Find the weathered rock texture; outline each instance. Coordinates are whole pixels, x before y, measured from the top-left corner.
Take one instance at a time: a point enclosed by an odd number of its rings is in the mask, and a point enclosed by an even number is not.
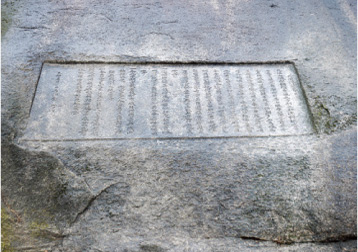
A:
[[[2,189],[4,240],[6,249],[33,251],[303,251],[356,251],[356,163],[356,2],[340,0],[314,1],[128,1],[15,1],[2,1]],[[70,62],[101,62],[195,61],[246,62],[291,61],[296,65],[312,112],[317,133],[309,136],[227,139],[115,141],[90,141],[43,143],[25,143],[20,141],[29,117],[29,112],[43,61]]]

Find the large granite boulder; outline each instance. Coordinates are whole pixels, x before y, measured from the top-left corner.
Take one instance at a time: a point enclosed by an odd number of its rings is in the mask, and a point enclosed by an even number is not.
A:
[[[350,1],[182,1],[5,1],[2,5],[2,249],[6,251],[355,251],[357,223],[356,80],[356,1]],[[278,64],[291,64],[298,73],[295,82],[302,92],[302,115],[307,116],[289,134],[235,135],[228,129],[228,134],[187,135],[180,126],[180,119],[170,127],[176,127],[178,135],[174,138],[169,135],[153,139],[154,124],[151,133],[125,137],[65,137],[78,123],[71,115],[72,104],[64,105],[64,110],[50,130],[41,108],[52,110],[51,100],[41,88],[56,91],[56,75],[47,74],[46,66],[53,65],[71,69],[79,63],[106,65],[120,62],[128,65],[166,63],[184,65],[191,71],[200,64],[214,63],[217,68],[233,63],[251,67],[249,63],[264,64],[275,68]],[[100,111],[92,107],[93,118],[105,112],[108,119],[118,110],[108,106]],[[68,96],[73,96],[78,78],[68,78]],[[140,82],[142,86],[132,96],[157,91]],[[172,116],[185,114],[187,107],[178,105],[178,109],[170,112]],[[140,109],[149,111],[151,102],[143,97]],[[196,99],[183,91],[184,99]],[[109,102],[112,97],[103,95],[103,102]],[[222,119],[218,113],[216,121],[221,126]],[[94,76],[100,84],[101,72]],[[214,87],[216,97],[220,97],[219,89]],[[258,88],[252,95],[263,95]],[[183,90],[188,79],[182,77]],[[232,99],[228,88],[228,93],[226,103]],[[228,87],[223,77],[223,86]]]

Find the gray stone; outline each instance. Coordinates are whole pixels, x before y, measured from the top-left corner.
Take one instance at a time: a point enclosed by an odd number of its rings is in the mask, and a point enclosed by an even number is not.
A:
[[[2,207],[12,220],[6,239],[14,250],[47,251],[355,251],[357,223],[356,82],[356,1],[315,0],[289,1],[147,1],[40,1],[2,1],[3,23],[2,52]],[[294,76],[294,87],[299,88],[299,97],[290,99],[302,108],[293,111],[301,121],[296,129],[283,132],[285,136],[269,136],[265,127],[264,137],[255,137],[247,131],[240,138],[229,126],[228,138],[214,138],[222,133],[207,133],[208,138],[195,138],[197,131],[189,138],[186,129],[183,102],[176,110],[182,120],[170,125],[186,138],[152,138],[149,125],[137,123],[134,129],[145,133],[103,141],[104,135],[82,135],[77,132],[82,119],[71,119],[77,82],[76,75],[68,74],[68,80],[57,88],[69,87],[69,94],[59,90],[55,108],[63,101],[67,110],[61,115],[51,114],[52,104],[46,101],[41,112],[41,102],[38,98],[42,88],[48,95],[56,89],[56,70],[77,71],[79,66],[88,67],[97,63],[108,70],[118,62],[126,62],[129,68],[133,64],[166,62],[172,67],[174,62],[181,62],[190,73],[200,64],[187,69],[189,62],[222,62],[212,68],[220,72],[228,67],[225,63],[235,63],[235,69],[260,66],[272,70],[281,66]],[[136,90],[137,97],[150,97],[152,90],[141,81],[135,81],[141,89]],[[92,103],[93,117],[117,112],[113,107],[97,110]],[[136,108],[140,113],[151,112],[151,99],[143,98],[143,105]],[[299,80],[290,65],[267,65],[273,62],[292,62],[297,69]],[[60,121],[69,123],[49,130],[40,129]],[[111,123],[97,127],[112,136]],[[103,96],[103,105],[110,102],[110,96]],[[219,124],[221,118],[218,114],[214,121]],[[231,101],[228,92],[224,102]],[[43,116],[43,121],[36,120],[36,116]],[[302,89],[308,99],[302,99]],[[52,78],[49,66],[55,71]],[[34,127],[35,123],[41,123],[42,127]],[[256,97],[262,97],[259,88]],[[289,120],[287,111],[283,120]],[[181,82],[173,82],[178,88]],[[144,70],[152,68],[150,63]],[[237,105],[234,110],[244,108]]]
[[[230,65],[154,64],[101,64],[89,64],[63,65],[46,63],[43,67],[32,107],[28,126],[24,136],[24,140],[63,140],[90,139],[187,138],[253,136],[265,136],[307,134],[314,132],[309,111],[294,68],[292,64],[260,65]]]
[[[3,206],[2,211],[14,215],[16,221],[11,229],[3,228],[2,237],[2,241],[10,239],[13,247],[25,247],[33,242],[31,238],[38,237],[42,242],[37,246],[42,246],[45,244],[59,245],[59,238],[63,238],[63,229],[67,226],[74,222],[79,212],[83,211],[92,197],[90,190],[83,179],[75,176],[72,172],[65,168],[59,160],[48,153],[44,152],[34,152],[23,149],[13,144],[3,144],[1,149],[2,161],[2,196]],[[4,250],[11,249],[4,246]],[[3,213],[2,217],[7,216]],[[10,235],[15,237],[6,237]]]

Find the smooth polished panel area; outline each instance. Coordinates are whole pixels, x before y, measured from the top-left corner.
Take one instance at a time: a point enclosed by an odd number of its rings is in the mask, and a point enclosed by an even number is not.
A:
[[[43,67],[32,107],[24,140],[67,140],[100,139],[171,138],[241,137],[296,135],[313,133],[313,129],[307,105],[294,66],[290,64],[125,64],[55,64],[45,63]]]

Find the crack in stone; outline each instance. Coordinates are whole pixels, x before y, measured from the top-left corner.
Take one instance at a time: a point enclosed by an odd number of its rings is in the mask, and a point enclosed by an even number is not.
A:
[[[345,235],[334,237],[330,237],[322,240],[310,241],[294,242],[296,241],[283,241],[275,239],[266,239],[258,237],[252,236],[239,236],[240,239],[246,240],[261,241],[270,242],[274,242],[281,245],[303,244],[308,243],[328,243],[343,242],[353,240],[357,240],[357,236],[354,234],[347,234],[349,235]]]
[[[146,36],[153,35],[164,36],[168,37],[172,40],[174,40],[174,37],[171,35],[167,33],[157,32],[150,32],[150,33],[143,35]]]
[[[71,226],[75,223],[77,222],[81,215],[88,211],[91,206],[96,199],[101,196],[101,194],[105,192],[110,188],[113,186],[114,186],[121,182],[116,182],[108,186],[103,189],[97,194],[92,197],[88,202],[85,208],[77,214],[74,220],[70,225]]]
[[[40,26],[19,26],[15,28],[26,30],[32,30],[45,29],[49,29],[48,27]]]

